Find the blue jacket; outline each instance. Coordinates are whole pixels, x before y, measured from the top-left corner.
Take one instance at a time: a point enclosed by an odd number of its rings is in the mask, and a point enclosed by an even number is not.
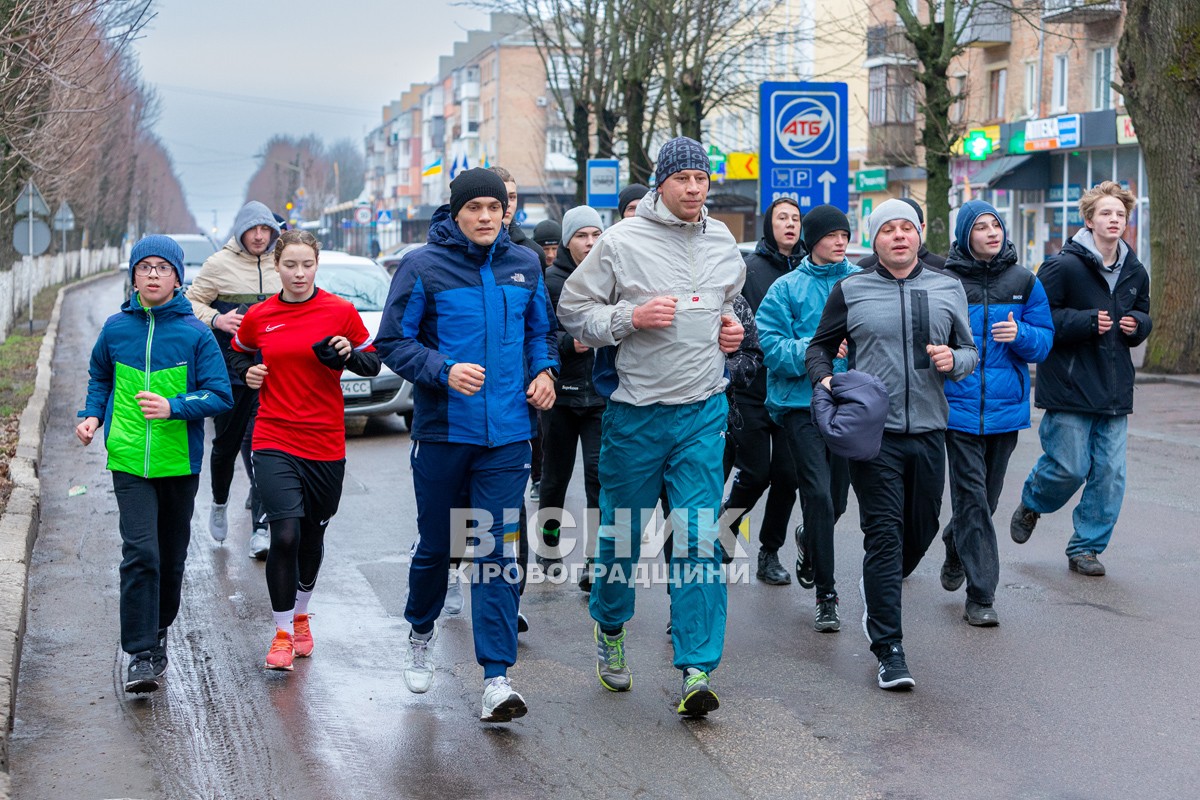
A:
[[[805,365],[805,355],[811,339],[817,329],[827,300],[835,284],[843,278],[860,270],[846,259],[837,264],[815,265],[806,256],[795,269],[779,278],[770,286],[757,311],[756,320],[767,373],[766,407],[776,422],[789,410],[809,408],[812,400],[812,384]],[[834,372],[845,371],[845,359],[837,359]]]
[[[962,381],[944,384],[949,408],[948,428],[978,436],[1015,431],[1030,427],[1030,385],[1028,364],[1042,362],[1049,355],[1054,339],[1054,326],[1046,293],[1035,275],[1019,265],[1012,243],[1008,241],[996,257],[985,263],[963,252],[960,239],[951,248],[944,272],[961,280],[967,295],[971,330],[979,356],[979,367]],[[1018,324],[1017,339],[1009,344],[992,341],[990,330],[994,323],[1007,320],[1010,313]]]
[[[93,348],[89,370],[90,377],[85,408],[77,414],[80,418],[93,417],[103,420],[109,469],[151,478],[199,474],[203,462],[204,419],[231,409],[233,402],[225,361],[209,328],[195,317],[190,303],[177,288],[172,299],[156,309],[142,308],[136,293],[122,305],[121,312],[107,319]],[[145,421],[135,398],[144,389],[168,398],[171,412],[168,420]]]
[[[427,245],[405,257],[394,277],[374,344],[385,364],[414,385],[414,419],[411,439],[481,445],[495,447],[536,437],[536,412],[526,401],[526,387],[537,373],[559,366],[556,337],[557,323],[544,283],[541,265],[532,251],[514,244],[504,228],[487,250],[471,242],[450,217],[449,206],[441,206],[433,216]],[[460,362],[482,364],[486,375],[481,391],[469,397],[448,388],[449,367]]]

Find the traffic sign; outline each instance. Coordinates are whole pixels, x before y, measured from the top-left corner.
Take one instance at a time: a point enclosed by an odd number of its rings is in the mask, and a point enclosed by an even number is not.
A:
[[[587,166],[587,205],[596,209],[616,209],[619,204],[620,185],[619,180],[619,161],[615,159],[588,159]]]
[[[18,197],[14,211],[14,216],[24,216],[30,213],[42,216],[48,216],[50,211],[41,194],[33,182],[29,180]]]
[[[385,209],[380,211],[377,213],[376,220],[377,224],[384,225],[390,224],[392,221],[392,216],[389,210]]]
[[[64,200],[55,215],[53,221],[54,230],[66,232],[74,230],[75,226],[75,218],[72,209]]]
[[[49,247],[51,239],[50,227],[43,221],[35,218],[32,223],[26,218],[16,223],[13,228],[13,245],[17,252],[24,256],[38,256],[46,252]]]
[[[785,196],[795,198],[803,214],[816,205],[831,204],[845,211],[849,208],[848,91],[846,83],[790,82],[763,82],[760,87],[761,134],[760,139],[760,209],[764,213],[773,201]]]
[[[369,225],[372,219],[372,215],[370,207],[365,205],[356,207],[355,212],[355,221],[360,225]]]

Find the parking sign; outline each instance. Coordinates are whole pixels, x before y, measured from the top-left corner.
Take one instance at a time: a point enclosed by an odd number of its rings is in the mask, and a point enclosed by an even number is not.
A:
[[[760,87],[760,112],[761,126],[760,149],[760,210],[764,213],[774,200],[786,196],[795,198],[803,214],[816,205],[831,204],[845,211],[849,208],[848,92],[846,83],[786,82],[763,82]]]

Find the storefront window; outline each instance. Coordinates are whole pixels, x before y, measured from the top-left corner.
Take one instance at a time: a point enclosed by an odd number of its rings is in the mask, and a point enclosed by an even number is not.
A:
[[[1090,179],[1087,186],[1092,187],[1106,180],[1112,180],[1113,160],[1113,151],[1108,149],[1090,151],[1091,160]]]
[[[1136,196],[1142,195],[1139,179],[1139,162],[1140,148],[1136,147],[1117,148],[1117,159],[1116,174],[1113,179],[1117,181],[1130,190]]]

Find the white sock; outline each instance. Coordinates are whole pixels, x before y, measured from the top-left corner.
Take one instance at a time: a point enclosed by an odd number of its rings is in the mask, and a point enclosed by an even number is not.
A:
[[[431,630],[426,633],[418,633],[414,631],[410,631],[410,638],[419,641],[428,641],[433,637],[434,630]]]
[[[273,611],[272,613],[276,627],[285,631],[289,634],[294,634],[294,628],[293,624],[294,610],[288,610],[283,612],[279,612]]]
[[[312,591],[302,591],[298,590],[296,594],[296,599],[294,613],[298,615],[308,613],[308,607],[310,599],[313,593]]]

